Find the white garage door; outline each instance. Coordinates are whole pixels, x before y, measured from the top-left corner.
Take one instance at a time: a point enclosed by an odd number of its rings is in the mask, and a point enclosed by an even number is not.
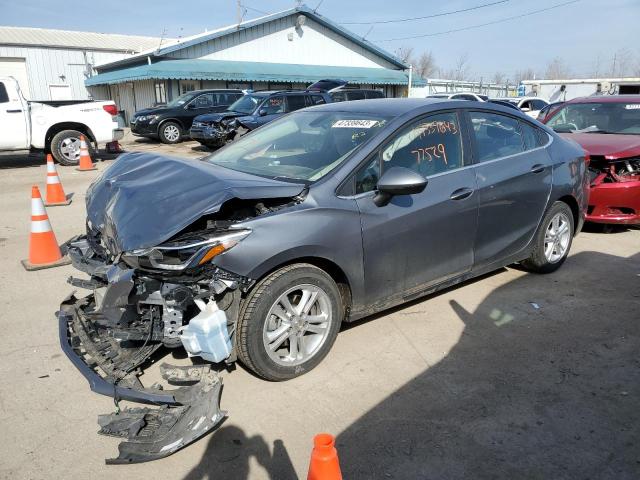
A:
[[[0,57],[0,76],[12,76],[16,78],[19,84],[25,98],[30,99],[30,93],[25,58],[14,58]]]

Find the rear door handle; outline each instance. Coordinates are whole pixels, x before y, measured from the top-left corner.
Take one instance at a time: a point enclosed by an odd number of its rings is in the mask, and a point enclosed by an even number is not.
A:
[[[8,113],[19,113],[23,111],[20,109],[9,109],[5,111]]]
[[[534,173],[540,173],[544,171],[545,169],[545,165],[541,164],[537,164],[532,167],[531,168],[531,172]]]
[[[470,188],[464,187],[466,188],[460,188],[455,191],[450,195],[450,199],[455,200],[462,200],[467,198],[472,195],[472,194],[474,190]]]

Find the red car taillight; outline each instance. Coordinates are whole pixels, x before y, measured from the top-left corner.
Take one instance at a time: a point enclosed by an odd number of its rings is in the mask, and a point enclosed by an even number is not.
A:
[[[108,113],[113,116],[115,116],[118,114],[116,105],[103,105],[103,109]]]

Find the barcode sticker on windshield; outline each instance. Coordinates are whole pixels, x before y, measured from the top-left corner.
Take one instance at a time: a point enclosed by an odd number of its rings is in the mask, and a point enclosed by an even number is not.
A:
[[[353,119],[349,120],[339,120],[335,122],[332,126],[332,128],[370,128],[378,124],[380,121],[372,120],[364,120]]]
[[[629,104],[625,105],[625,109],[640,109],[640,103],[636,104]]]

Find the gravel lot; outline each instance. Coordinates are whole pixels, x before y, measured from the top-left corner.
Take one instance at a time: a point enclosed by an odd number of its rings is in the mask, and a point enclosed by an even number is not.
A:
[[[117,439],[97,436],[97,415],[114,411],[113,400],[92,393],[84,379],[60,351],[54,314],[61,299],[73,289],[65,281],[72,272],[71,266],[26,273],[18,262],[27,255],[31,184],[44,185],[46,173],[42,156],[0,157],[0,296],[3,312],[0,321],[5,337],[0,355],[0,429],[3,439],[0,478],[112,479],[115,475],[130,478],[222,479],[305,478],[314,433],[325,431],[335,434],[345,479],[370,478],[481,479],[640,479],[640,230],[624,230],[614,233],[584,232],[576,238],[570,258],[557,274],[537,277],[512,267],[344,328],[330,354],[318,368],[303,377],[284,383],[267,383],[240,368],[224,373],[223,407],[230,417],[217,432],[164,460],[131,466],[106,466],[103,458],[117,456]],[[72,205],[47,210],[59,242],[81,231],[84,225],[84,193],[93,178],[110,165],[108,161],[98,163],[98,171],[80,172],[68,167],[58,167],[66,192],[74,194]],[[194,142],[168,147],[154,142],[125,139],[125,148],[197,157],[207,153]],[[185,363],[187,359],[167,357],[170,362]]]

